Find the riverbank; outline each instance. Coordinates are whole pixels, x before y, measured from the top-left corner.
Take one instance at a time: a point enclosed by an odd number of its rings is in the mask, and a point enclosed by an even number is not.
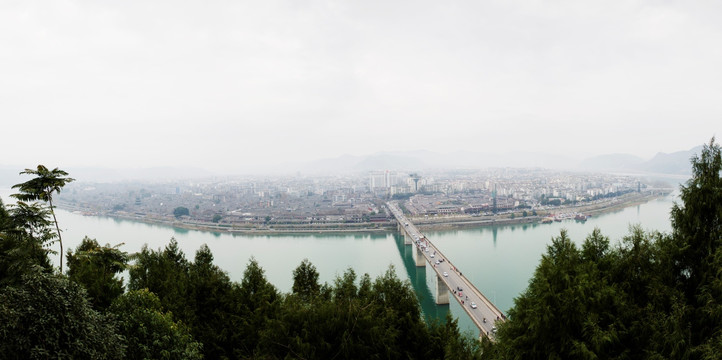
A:
[[[392,220],[381,222],[343,223],[339,222],[302,224],[266,223],[261,224],[255,223],[222,224],[189,220],[182,221],[171,217],[145,214],[143,215],[113,212],[101,214],[75,207],[70,204],[61,203],[59,207],[69,211],[90,216],[100,216],[166,226],[183,229],[235,234],[254,235],[305,233],[383,233],[394,230],[396,225]],[[651,200],[669,195],[668,191],[646,194],[632,193],[592,204],[563,206],[537,211],[537,215],[523,216],[523,210],[510,213],[487,216],[469,215],[451,215],[427,217],[417,216],[408,218],[422,230],[431,231],[502,225],[508,225],[537,223],[550,214],[561,213],[580,213],[594,215],[610,212],[647,202]]]
[[[430,231],[451,230],[486,226],[509,225],[539,223],[545,218],[554,214],[567,213],[578,213],[592,216],[617,211],[629,207],[638,205],[656,199],[668,196],[672,191],[645,194],[635,193],[626,194],[606,201],[593,204],[587,204],[555,207],[557,208],[536,211],[537,215],[523,216],[523,211],[516,211],[513,218],[512,213],[493,216],[452,215],[428,217],[417,216],[408,218],[420,229]]]

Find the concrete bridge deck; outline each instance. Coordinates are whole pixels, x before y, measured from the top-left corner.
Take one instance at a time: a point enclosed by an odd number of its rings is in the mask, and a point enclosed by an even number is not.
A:
[[[458,268],[422,233],[405,217],[400,209],[394,204],[388,201],[387,206],[398,223],[398,228],[405,238],[405,243],[415,247],[415,261],[417,267],[423,267],[429,262],[436,274],[436,304],[448,304],[450,296],[455,298],[479,329],[481,335],[494,339],[496,323],[506,319],[502,312],[464,276],[462,271]],[[476,308],[472,308],[472,304],[476,304]]]

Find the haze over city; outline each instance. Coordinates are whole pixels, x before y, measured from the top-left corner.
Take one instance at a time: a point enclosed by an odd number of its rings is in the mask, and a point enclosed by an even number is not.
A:
[[[319,159],[427,149],[439,154],[531,152],[580,158],[601,154],[626,153],[649,159],[657,153],[688,150],[722,134],[722,48],[722,3],[711,1],[659,2],[596,1],[372,2],[281,1],[228,3],[153,1],[98,2],[70,1],[45,3],[3,2],[0,6],[0,111],[5,149],[0,164],[22,168],[42,163],[52,167],[129,167],[186,166],[217,172],[251,172]]]

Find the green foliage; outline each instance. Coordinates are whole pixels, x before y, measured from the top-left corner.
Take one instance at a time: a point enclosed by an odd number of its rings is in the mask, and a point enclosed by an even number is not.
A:
[[[213,256],[209,248],[204,244],[196,253],[195,262],[189,263],[179,248],[174,238],[164,250],[155,251],[144,248],[137,256],[136,262],[130,271],[130,288],[136,290],[147,289],[157,295],[164,309],[170,310],[175,318],[188,325],[194,338],[203,344],[203,355],[207,358],[233,358],[238,353],[251,354],[256,344],[248,337],[259,331],[255,324],[262,326],[264,317],[269,314],[259,311],[254,323],[249,325],[249,318],[241,318],[242,314],[254,313],[247,305],[242,303],[242,290],[238,285],[231,282],[226,273],[213,264]],[[260,268],[255,267],[250,270],[253,280],[248,283],[249,288],[255,288],[249,297],[255,300],[268,288],[264,287],[265,279]],[[260,277],[256,276],[256,270],[260,271]],[[272,296],[278,296],[273,288]]]
[[[180,218],[182,216],[188,216],[190,213],[188,208],[184,207],[176,207],[173,211],[173,213],[176,218]]]
[[[434,321],[429,324],[430,340],[430,344],[432,347],[430,358],[459,359],[466,359],[470,360],[477,359],[482,359],[483,351],[482,346],[482,342],[478,341],[470,334],[463,334],[459,331],[458,324],[458,320],[453,318],[448,312],[444,324]]]
[[[93,310],[86,299],[84,290],[78,285],[59,275],[37,273],[24,276],[22,285],[0,289],[0,353],[4,358],[13,359],[124,359],[124,347],[122,337],[116,334],[115,324],[106,316]]]
[[[212,222],[217,223],[222,219],[222,216],[219,214],[214,214],[213,219],[212,217]]]
[[[722,170],[722,159],[720,147],[713,139],[704,147],[700,155],[692,158],[692,178],[681,188],[680,195],[683,205],[675,204],[672,210],[673,240],[672,252],[671,256],[675,281],[683,291],[687,304],[691,306],[687,315],[691,320],[691,341],[694,346],[700,346],[699,350],[705,353],[714,353],[714,348],[719,348],[722,334],[722,180],[719,175]]]
[[[206,358],[333,358],[371,358],[378,357],[405,358],[442,358],[448,349],[460,354],[474,354],[476,341],[460,340],[453,346],[446,346],[454,341],[448,331],[440,345],[432,343],[430,330],[422,321],[418,303],[409,283],[400,281],[391,268],[384,276],[373,281],[365,274],[356,286],[356,274],[350,269],[335,281],[333,286],[318,284],[318,274],[312,264],[306,260],[294,271],[295,280],[294,293],[282,295],[266,280],[263,270],[254,259],[249,262],[240,284],[232,284],[224,273],[212,264],[213,257],[209,249],[204,245],[196,254],[195,261],[189,265],[186,304],[193,311],[187,322],[195,339],[203,343],[203,352]],[[165,302],[180,298],[159,296],[164,308],[179,307]],[[150,257],[162,257],[161,251],[152,253]]]
[[[693,177],[688,181],[686,186],[681,186],[680,195],[683,205],[675,204],[672,211],[672,221],[674,232],[680,251],[678,260],[687,267],[677,269],[675,273],[679,276],[679,280],[685,284],[687,299],[694,300],[694,290],[703,283],[709,281],[710,267],[713,263],[713,259],[722,239],[722,228],[719,223],[722,218],[722,181],[720,177],[720,171],[722,164],[719,145],[715,144],[713,139],[709,145],[705,145],[700,157],[695,156],[692,160],[693,166]]]
[[[85,237],[74,253],[69,249],[67,256],[69,279],[82,285],[88,293],[94,308],[101,310],[106,309],[116,297],[122,294],[124,290],[122,278],[115,276],[127,268],[129,257],[127,253],[118,249],[122,244],[112,247],[108,244],[100,246],[96,240]]]
[[[74,179],[67,177],[68,173],[57,168],[50,170],[42,165],[38,165],[36,170],[26,169],[19,174],[24,174],[35,175],[36,177],[24,183],[14,185],[12,189],[18,189],[21,193],[10,195],[21,201],[40,201],[52,203],[52,197],[54,193],[60,193],[62,188],[68,183],[74,181]]]
[[[188,323],[192,320],[192,311],[188,302],[189,270],[190,266],[184,254],[180,249],[176,240],[172,238],[167,246],[162,250],[149,250],[145,245],[137,255],[135,263],[129,270],[130,279],[128,286],[130,290],[137,290],[146,289],[158,295],[165,309],[170,311],[178,318]]]
[[[238,298],[239,290],[230,280],[226,273],[213,264],[213,256],[209,248],[204,244],[196,253],[194,262],[190,265],[189,274],[188,296],[193,312],[193,320],[190,324],[195,339],[204,344],[203,349],[204,357],[211,359],[226,358],[232,358],[241,340],[235,329],[241,321]]]
[[[10,221],[8,231],[16,233],[42,244],[48,243],[58,235],[53,233],[50,227],[52,223],[48,218],[50,214],[49,209],[38,203],[26,203],[18,200],[17,204],[13,205],[9,211]]]
[[[628,304],[624,285],[611,280],[613,273],[626,271],[609,267],[619,254],[610,250],[608,239],[596,228],[579,250],[563,230],[558,237],[552,239],[526,291],[515,301],[515,305],[509,312],[510,320],[499,327],[499,342],[495,350],[509,358],[539,359],[596,358],[602,354],[607,358],[625,357],[633,349],[627,341],[629,334],[624,332],[627,309]],[[649,259],[641,256],[637,258],[643,266]],[[618,251],[628,251],[625,247]],[[643,350],[636,346],[637,351]]]
[[[250,357],[257,353],[255,348],[259,345],[261,331],[266,327],[269,321],[272,321],[278,317],[280,295],[274,286],[267,281],[264,274],[264,270],[259,266],[256,260],[252,258],[246,268],[241,282],[238,297],[241,319],[238,330],[238,336],[241,341],[238,345],[239,348],[237,352],[241,357]]]
[[[391,197],[392,200],[406,200],[416,194],[412,193],[396,193],[397,194],[393,194]]]
[[[24,274],[39,272],[49,272],[53,269],[48,256],[52,251],[47,247],[52,243],[55,235],[50,228],[50,222],[47,218],[48,210],[37,203],[29,204],[20,202],[7,211],[0,200],[0,286],[4,285],[19,284]]]
[[[302,300],[307,301],[317,296],[320,291],[320,285],[318,282],[319,275],[315,267],[305,258],[300,265],[293,271],[293,278],[294,280],[292,288],[293,294],[297,294]]]
[[[321,286],[320,295],[303,300],[299,292],[283,297],[278,317],[268,322],[262,334],[257,353],[273,358],[354,359],[386,358],[435,359],[448,358],[469,359],[478,358],[477,342],[471,338],[460,335],[455,320],[443,327],[435,323],[428,326],[423,322],[415,294],[408,281],[400,281],[391,267],[385,274],[372,282],[366,273],[356,286],[356,273],[350,268],[341,276],[336,278],[332,286]]]
[[[173,320],[171,313],[163,313],[161,303],[157,296],[147,290],[136,290],[126,293],[114,300],[109,309],[110,313],[114,314],[118,320],[119,328],[118,332],[124,337],[127,345],[125,356],[129,359],[202,359],[201,344],[194,341],[187,327],[183,324]]]
[[[40,201],[47,202],[56,227],[57,235],[60,248],[60,272],[63,273],[63,246],[61,232],[54,212],[53,199],[53,194],[60,193],[62,188],[68,183],[74,181],[74,179],[67,177],[68,173],[57,168],[49,171],[44,165],[38,165],[37,170],[27,169],[19,173],[22,174],[36,175],[34,178],[24,183],[14,185],[12,189],[18,189],[19,193],[11,195],[22,202],[35,201]]]

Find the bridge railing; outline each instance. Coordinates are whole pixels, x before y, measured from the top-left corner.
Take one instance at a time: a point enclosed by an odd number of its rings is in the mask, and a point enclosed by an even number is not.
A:
[[[480,330],[483,334],[483,325],[480,323],[478,321],[467,307],[462,305],[462,307],[468,314],[470,318]],[[434,248],[437,254],[443,258],[449,265],[453,265],[450,261],[448,257],[439,249],[424,235],[424,237]],[[462,275],[460,275],[463,281],[467,284],[466,287],[474,290],[474,292],[480,295],[480,293],[470,281]],[[431,262],[430,258],[425,256],[429,262],[432,266],[438,277],[443,278],[442,274],[440,272]],[[458,303],[461,299],[454,295],[454,297]],[[454,266],[453,267],[458,274],[458,269]],[[495,307],[488,307],[494,311]],[[480,298],[484,299],[482,294]],[[450,287],[448,291],[451,291]]]
[[[486,305],[498,317],[499,321],[505,321],[506,319],[502,311],[497,307],[484,295],[479,291],[467,277],[463,275],[463,272],[459,271],[457,267],[451,262],[447,256],[443,254],[439,248],[433,244],[433,242],[416,228],[415,224],[409,223],[416,229],[419,234],[423,235],[423,238],[432,245],[438,254],[440,255],[452,266],[459,276],[472,290]],[[394,214],[394,216],[399,224],[403,225],[401,220]],[[434,270],[437,274],[437,277],[441,275],[438,269],[434,266]],[[425,255],[423,256],[431,263],[430,259]],[[472,321],[476,322],[473,316],[470,316]],[[481,329],[482,325],[477,323],[476,325]],[[464,307],[463,307],[466,312],[470,312]],[[417,246],[419,245],[415,244],[413,245]]]
[[[461,273],[458,275],[465,280],[464,281],[470,284],[472,289],[486,304],[498,317],[500,321],[505,321],[506,318],[502,311],[497,307],[471,283],[468,278]]]

